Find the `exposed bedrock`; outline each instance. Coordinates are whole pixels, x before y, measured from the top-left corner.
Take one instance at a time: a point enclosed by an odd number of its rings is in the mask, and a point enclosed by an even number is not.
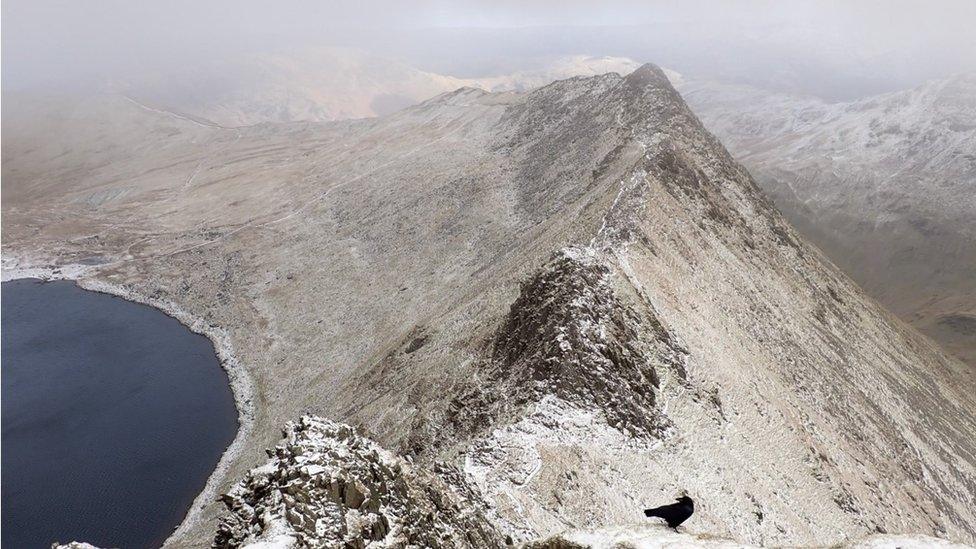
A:
[[[609,425],[636,436],[653,436],[665,426],[667,420],[655,411],[655,395],[660,383],[658,369],[668,368],[683,376],[684,352],[648,309],[640,310],[621,301],[616,294],[613,272],[596,251],[587,247],[574,247],[557,251],[547,264],[522,284],[519,294],[486,351],[483,366],[487,382],[474,386],[451,401],[450,426],[472,434],[481,426],[496,426],[500,418],[510,419],[547,396],[602,414]]]
[[[266,465],[251,470],[237,486],[221,498],[231,513],[221,520],[213,545],[217,549],[257,546],[333,548],[403,547],[459,548],[464,547],[504,547],[504,538],[484,517],[482,504],[474,498],[457,471],[443,464],[434,465],[430,471],[419,468],[356,433],[352,427],[312,416],[304,416],[284,428],[284,441],[269,452],[271,459]]]

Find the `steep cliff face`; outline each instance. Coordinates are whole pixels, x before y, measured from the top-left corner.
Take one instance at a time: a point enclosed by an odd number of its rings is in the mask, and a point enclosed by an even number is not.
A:
[[[753,543],[832,544],[878,531],[924,533],[973,542],[976,537],[976,403],[958,364],[883,311],[794,232],[757,189],[747,172],[703,128],[659,69],[647,65],[629,75],[569,79],[523,94],[462,89],[384,118],[327,124],[264,125],[236,130],[206,129],[206,140],[161,113],[126,111],[167,126],[166,146],[141,146],[162,138],[128,139],[145,157],[122,156],[111,168],[76,173],[45,197],[19,192],[4,202],[5,251],[56,264],[99,257],[84,275],[175,303],[225,330],[254,382],[255,423],[220,484],[227,492],[277,441],[277,427],[308,412],[356,425],[393,452],[409,455],[419,469],[443,460],[462,470],[494,528],[516,542],[548,537],[566,529],[592,529],[638,521],[643,507],[686,489],[700,504],[688,528]],[[209,544],[223,507],[204,504],[170,544]],[[246,506],[233,513],[252,526]],[[109,197],[94,204],[83,197]]]
[[[976,193],[976,74],[965,74],[930,82],[917,88],[844,103],[827,103],[815,98],[774,93],[760,89],[707,82],[683,81],[679,89],[707,125],[752,173],[788,218],[873,296],[898,315],[932,337],[972,365],[976,365],[976,336],[973,329],[976,306]]]

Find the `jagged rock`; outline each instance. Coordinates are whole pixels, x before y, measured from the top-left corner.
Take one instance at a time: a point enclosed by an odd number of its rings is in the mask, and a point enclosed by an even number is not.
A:
[[[221,498],[231,513],[221,520],[213,545],[216,549],[246,547],[262,543],[276,543],[283,547],[347,548],[354,547],[418,547],[447,548],[504,546],[503,538],[484,517],[480,505],[458,475],[445,466],[439,466],[432,472],[422,471],[355,432],[351,427],[313,416],[305,416],[284,428],[285,440],[275,448],[268,463],[249,472],[237,486]]]
[[[524,283],[494,344],[492,361],[498,368],[493,385],[510,388],[509,401],[538,401],[549,394],[580,406],[602,411],[611,426],[641,434],[651,434],[661,427],[662,419],[655,414],[655,392],[660,382],[655,366],[668,366],[683,375],[682,350],[649,310],[640,311],[622,302],[614,291],[611,269],[593,248],[575,247],[556,251],[550,262]]]
[[[446,417],[436,429],[416,430],[421,434],[431,431],[453,431],[467,437],[483,432],[487,427],[514,421],[530,413],[533,405],[555,398],[565,405],[599,414],[607,424],[630,436],[654,437],[667,427],[669,421],[655,406],[655,395],[660,382],[659,369],[665,369],[679,378],[685,378],[684,363],[688,354],[646,305],[629,303],[619,296],[612,265],[595,246],[577,246],[557,250],[549,261],[521,284],[519,294],[484,353],[482,368],[487,376],[451,401]]]

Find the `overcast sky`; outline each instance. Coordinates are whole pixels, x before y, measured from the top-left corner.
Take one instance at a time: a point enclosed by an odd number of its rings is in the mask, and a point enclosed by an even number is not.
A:
[[[73,82],[96,82],[146,71],[164,71],[205,59],[302,46],[352,45],[437,70],[473,74],[516,66],[524,59],[561,54],[624,55],[705,76],[805,86],[833,86],[822,93],[854,94],[906,84],[959,71],[976,70],[976,0],[683,0],[679,1],[467,0],[386,1],[374,0],[276,0],[172,0],[151,2],[136,0],[3,0],[2,5],[3,86],[8,89],[29,86],[66,86]]]

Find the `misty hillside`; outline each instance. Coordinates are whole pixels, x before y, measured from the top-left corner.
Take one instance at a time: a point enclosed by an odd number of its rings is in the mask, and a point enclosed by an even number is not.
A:
[[[526,90],[574,76],[590,76],[609,72],[628,73],[640,65],[627,58],[574,55],[549,57],[539,66],[473,78],[460,78],[419,69],[402,61],[349,48],[314,48],[282,53],[249,55],[229,60],[192,65],[179,71],[142,76],[113,84],[110,88],[152,106],[189,114],[226,126],[243,126],[266,122],[325,121],[381,116],[421,102],[439,94],[467,86],[493,91]]]
[[[831,103],[815,98],[668,74],[689,99],[693,109],[758,179],[760,185],[798,228],[885,306],[971,364],[976,358],[976,305],[973,301],[976,259],[973,192],[975,145],[971,112],[976,112],[976,94],[972,75],[932,82],[919,88],[845,103]],[[415,68],[405,63],[351,49],[323,48],[253,56],[133,81],[118,88],[147,106],[166,109],[232,127],[264,122],[324,121],[384,115],[465,85],[491,91],[526,90],[563,78],[615,72],[625,76],[639,65],[632,60],[618,57],[563,56],[541,61],[537,67],[477,78],[458,78]]]
[[[872,97],[854,102],[829,104],[815,98],[777,94],[753,88],[689,81],[679,87],[694,109],[756,178],[784,214],[862,286],[887,307],[973,365],[976,360],[976,193],[976,73],[927,83],[915,89]]]
[[[689,529],[754,544],[832,544],[878,532],[927,534],[976,543],[976,403],[963,366],[884,311],[790,227],[745,171],[702,126],[658,68],[648,65],[630,74],[567,79],[524,94],[463,88],[381,118],[223,128],[108,95],[38,107],[22,137],[3,141],[3,253],[6,266],[67,266],[86,284],[177,310],[225,336],[232,375],[250,378],[252,393],[237,392],[250,415],[215,480],[218,492],[228,492],[279,443],[281,426],[308,413],[359,426],[378,443],[442,480],[420,480],[407,491],[444,482],[482,505],[490,527],[518,542],[547,537],[568,529],[592,529],[632,523],[644,507],[686,489],[701,504]],[[201,498],[169,546],[206,546],[233,512],[211,498]],[[296,517],[289,527],[310,543],[348,527],[330,519],[308,526]],[[42,112],[73,113],[48,123]],[[260,524],[241,539],[265,535]]]

